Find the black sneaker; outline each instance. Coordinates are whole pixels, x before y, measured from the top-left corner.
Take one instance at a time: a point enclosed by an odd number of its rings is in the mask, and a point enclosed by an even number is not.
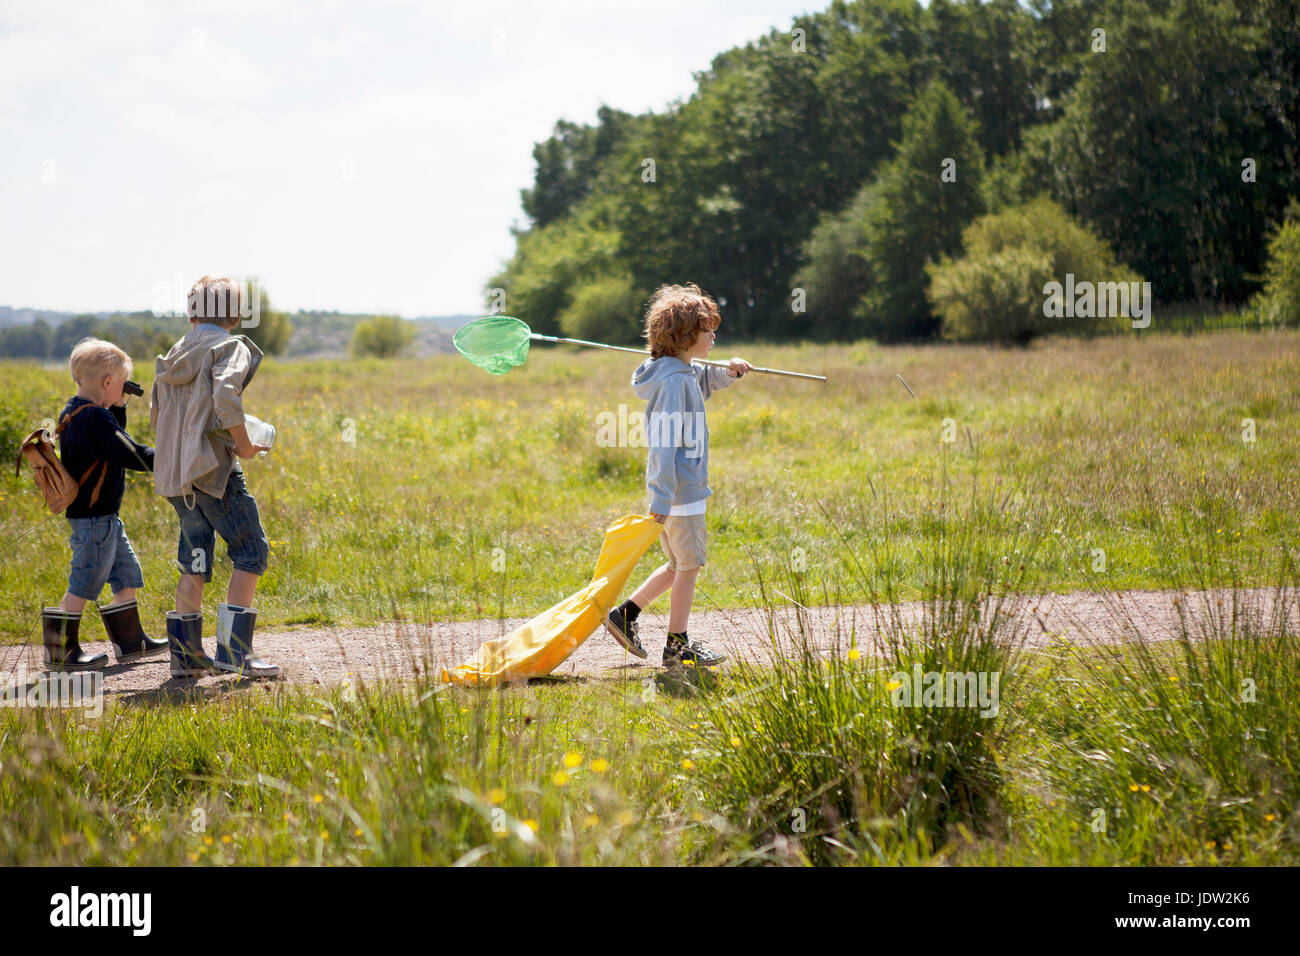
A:
[[[605,629],[626,649],[635,656],[645,660],[648,656],[637,635],[637,625],[635,621],[628,620],[621,604],[609,612],[604,620]]]
[[[726,660],[726,655],[713,652],[697,641],[680,641],[671,635],[665,646],[662,660],[663,666],[668,667],[680,665],[691,666],[710,666],[718,664]]]

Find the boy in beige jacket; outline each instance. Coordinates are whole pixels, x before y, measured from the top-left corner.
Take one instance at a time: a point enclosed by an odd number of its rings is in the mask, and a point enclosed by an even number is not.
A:
[[[154,490],[172,503],[180,520],[177,565],[180,572],[174,611],[168,613],[167,626],[173,677],[194,677],[217,669],[252,677],[278,677],[279,668],[252,655],[252,638],[256,612],[251,608],[258,579],[267,567],[269,546],[254,498],[249,494],[236,456],[249,459],[268,448],[249,441],[241,398],[261,362],[262,353],[250,339],[230,333],[241,322],[240,285],[228,276],[204,276],[190,289],[187,311],[193,329],[156,361],[156,374],[150,405],[150,420],[155,432]],[[218,604],[216,656],[209,659],[202,647],[202,598],[205,584],[211,580],[216,534],[222,537],[234,567],[224,604]]]

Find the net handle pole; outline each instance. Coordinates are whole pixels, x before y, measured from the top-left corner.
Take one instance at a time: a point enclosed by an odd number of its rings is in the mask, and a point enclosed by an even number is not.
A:
[[[616,346],[576,339],[543,335],[539,333],[530,332],[530,339],[560,344],[570,344],[601,349],[626,352],[643,355],[649,354],[643,349]],[[750,371],[767,374],[826,382],[825,376],[759,367],[752,367]],[[730,366],[729,362],[700,359],[691,360],[703,365],[726,368]]]

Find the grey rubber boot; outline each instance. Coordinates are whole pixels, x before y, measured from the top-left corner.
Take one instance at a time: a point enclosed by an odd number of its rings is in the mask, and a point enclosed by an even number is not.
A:
[[[277,678],[280,672],[279,666],[267,662],[253,655],[252,641],[257,611],[224,603],[218,605],[217,644],[215,666],[221,670],[253,678]]]

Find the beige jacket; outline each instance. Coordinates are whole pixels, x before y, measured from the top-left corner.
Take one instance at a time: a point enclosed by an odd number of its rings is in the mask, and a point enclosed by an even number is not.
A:
[[[156,358],[156,376],[151,394],[149,420],[155,431],[154,491],[166,497],[188,496],[196,489],[216,498],[223,498],[230,472],[239,467],[231,443],[210,434],[215,430],[245,424],[241,393],[251,381],[264,355],[249,338],[208,327],[196,327],[172,347],[166,356]]]

